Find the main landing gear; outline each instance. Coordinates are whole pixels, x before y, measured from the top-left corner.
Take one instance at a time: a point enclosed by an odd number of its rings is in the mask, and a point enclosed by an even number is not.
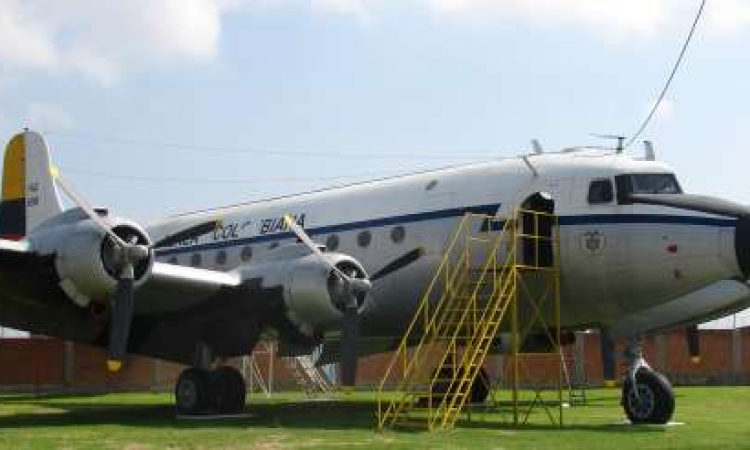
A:
[[[625,356],[629,363],[629,368],[624,380],[622,392],[622,405],[629,420],[634,424],[667,424],[673,415],[675,405],[675,397],[670,383],[663,375],[653,370],[646,362],[643,356],[640,341],[633,341],[626,347]]]
[[[195,415],[208,413],[235,414],[242,412],[245,406],[246,394],[246,387],[243,376],[238,370],[230,366],[222,366],[212,370],[206,370],[193,367],[183,370],[175,387],[176,406],[178,413],[188,415]]]

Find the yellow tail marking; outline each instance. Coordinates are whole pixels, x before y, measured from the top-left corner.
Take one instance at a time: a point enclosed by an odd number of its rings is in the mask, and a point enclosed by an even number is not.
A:
[[[4,166],[2,186],[2,200],[15,200],[25,198],[25,144],[23,134],[16,134],[7,145],[4,160]]]

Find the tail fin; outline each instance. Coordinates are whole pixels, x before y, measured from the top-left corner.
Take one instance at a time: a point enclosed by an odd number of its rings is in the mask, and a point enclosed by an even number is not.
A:
[[[7,145],[5,154],[2,184],[2,198],[0,202],[0,238],[18,240],[26,236],[44,221],[62,212],[62,205],[52,177],[52,168],[48,148],[44,139],[39,133],[27,130],[14,136]]]

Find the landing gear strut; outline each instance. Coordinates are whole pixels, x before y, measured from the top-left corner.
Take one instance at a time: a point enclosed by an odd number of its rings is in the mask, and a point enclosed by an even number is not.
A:
[[[653,370],[646,362],[643,356],[640,339],[629,343],[625,351],[625,356],[629,363],[629,368],[623,384],[622,399],[622,405],[629,420],[634,424],[666,424],[671,418],[674,412],[675,402],[674,394],[670,383],[663,375]]]
[[[180,414],[193,415],[208,413],[235,414],[241,412],[244,408],[246,396],[246,386],[242,376],[238,370],[230,366],[223,366],[210,371],[193,367],[184,370],[181,374],[175,387],[175,397],[177,410]]]

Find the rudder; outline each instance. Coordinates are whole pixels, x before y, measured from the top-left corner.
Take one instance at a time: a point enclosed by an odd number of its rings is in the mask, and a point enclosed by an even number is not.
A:
[[[19,240],[26,236],[45,220],[62,212],[62,205],[52,177],[52,168],[48,148],[44,139],[39,133],[27,130],[14,136],[7,145],[4,160],[2,187],[2,198],[0,202],[0,238],[6,239]]]

